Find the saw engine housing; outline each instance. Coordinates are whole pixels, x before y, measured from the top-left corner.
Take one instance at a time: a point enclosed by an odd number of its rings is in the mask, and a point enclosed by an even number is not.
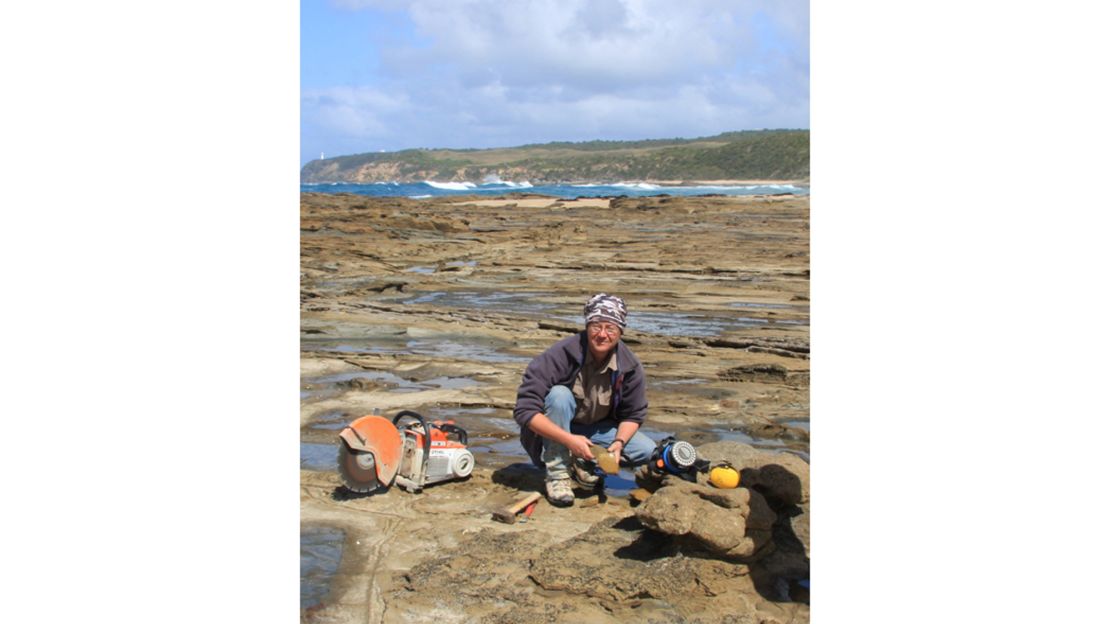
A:
[[[464,478],[470,475],[474,467],[473,454],[466,448],[467,432],[450,421],[433,421],[429,426],[420,416],[418,422],[399,427],[403,438],[400,469],[394,482],[409,492],[419,492],[426,485],[456,478]]]
[[[450,420],[428,422],[420,414],[406,410],[395,415],[392,422],[381,416],[369,415],[355,420],[340,432],[338,466],[340,475],[347,488],[356,492],[367,493],[396,484],[408,491],[418,493],[427,485],[448,480],[468,477],[474,469],[474,456],[467,448],[467,432]]]

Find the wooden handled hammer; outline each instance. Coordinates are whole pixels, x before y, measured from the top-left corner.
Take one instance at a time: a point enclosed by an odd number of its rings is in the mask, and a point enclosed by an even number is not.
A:
[[[516,514],[529,505],[539,500],[542,495],[538,492],[533,492],[508,506],[495,511],[492,516],[494,520],[508,524],[512,524],[516,522]]]

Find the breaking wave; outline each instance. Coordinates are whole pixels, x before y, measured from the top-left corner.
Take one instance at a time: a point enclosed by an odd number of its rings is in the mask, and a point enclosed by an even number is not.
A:
[[[439,190],[468,190],[476,188],[475,184],[471,182],[436,182],[427,180],[423,183]]]
[[[484,177],[481,186],[485,188],[499,187],[510,188],[531,188],[534,186],[528,181],[524,181],[519,183],[502,180],[497,174],[491,174]]]
[[[571,185],[575,188],[618,188],[638,190],[649,191],[659,190],[666,187],[647,183],[607,183],[603,184],[589,183],[577,184]]]
[[[360,184],[331,182],[301,183],[301,189],[306,192],[347,193],[375,196],[399,196],[421,198],[445,196],[460,194],[478,194],[492,196],[509,193],[519,189],[526,189],[530,192],[556,196],[560,198],[668,195],[677,196],[690,196],[712,194],[733,196],[738,195],[781,194],[809,195],[809,185],[777,184],[755,184],[684,186],[659,185],[641,182],[631,183],[532,184],[528,181],[514,182],[488,178],[479,185],[473,182],[440,182],[428,181],[412,183],[392,181]]]
[[[641,190],[659,190],[661,186],[645,183],[615,183],[610,186],[621,188],[627,188]]]
[[[481,186],[485,188],[499,187],[504,188],[533,188],[533,185],[528,181],[518,183],[509,181],[501,181],[499,180],[495,182],[483,182]]]

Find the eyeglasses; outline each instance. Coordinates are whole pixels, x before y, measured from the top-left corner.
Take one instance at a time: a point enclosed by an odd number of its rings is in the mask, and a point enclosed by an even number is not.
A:
[[[615,337],[619,335],[621,329],[617,326],[608,324],[591,323],[587,327],[588,332],[592,335],[603,333],[611,337]]]

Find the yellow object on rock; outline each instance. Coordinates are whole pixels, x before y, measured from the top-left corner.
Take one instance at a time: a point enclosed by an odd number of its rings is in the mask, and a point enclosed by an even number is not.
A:
[[[718,488],[725,489],[730,489],[738,487],[740,480],[740,472],[728,463],[711,468],[709,479],[710,483]]]

